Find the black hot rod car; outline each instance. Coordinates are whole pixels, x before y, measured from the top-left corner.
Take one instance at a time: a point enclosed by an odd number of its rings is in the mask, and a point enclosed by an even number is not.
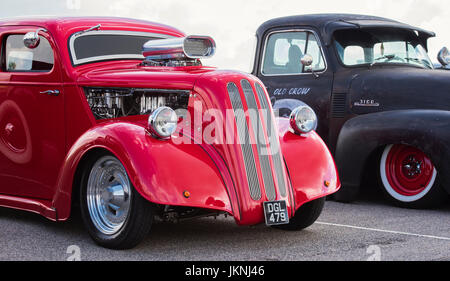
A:
[[[286,17],[270,20],[261,25],[257,31],[257,46],[252,73],[261,79],[268,89],[274,107],[281,116],[288,116],[299,104],[306,103],[314,109],[319,119],[317,131],[327,143],[336,160],[343,187],[334,197],[339,201],[355,200],[366,172],[375,174],[385,194],[395,203],[404,207],[421,208],[435,206],[447,199],[450,192],[450,72],[435,69],[427,53],[427,41],[434,33],[389,19],[359,15],[335,14],[319,14]],[[443,48],[438,57],[444,69],[449,62],[448,52]]]

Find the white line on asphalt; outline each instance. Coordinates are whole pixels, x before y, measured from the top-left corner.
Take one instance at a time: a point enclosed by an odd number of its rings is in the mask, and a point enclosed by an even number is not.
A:
[[[450,241],[450,237],[442,237],[438,236],[426,235],[412,233],[396,231],[387,230],[371,228],[362,227],[356,226],[339,224],[323,222],[316,222],[317,224],[324,225],[332,226],[349,228],[362,230],[380,232],[395,234],[405,235],[418,237],[427,238]]]

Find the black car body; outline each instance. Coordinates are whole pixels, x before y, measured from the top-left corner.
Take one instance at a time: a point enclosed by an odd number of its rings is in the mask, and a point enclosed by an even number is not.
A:
[[[450,191],[450,71],[435,69],[427,55],[427,40],[436,35],[431,32],[392,20],[378,17],[342,14],[319,14],[287,17],[270,20],[261,25],[257,31],[257,46],[253,70],[253,74],[261,79],[267,87],[275,109],[279,110],[280,115],[286,115],[302,101],[314,109],[319,119],[317,131],[324,140],[335,157],[343,187],[335,197],[342,201],[354,200],[359,191],[364,173],[368,168],[375,171],[390,198],[400,205],[408,207],[427,207],[439,203],[448,198]]]

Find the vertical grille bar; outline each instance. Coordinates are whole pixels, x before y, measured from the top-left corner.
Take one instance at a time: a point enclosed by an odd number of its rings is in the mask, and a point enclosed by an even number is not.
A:
[[[238,131],[238,136],[241,143],[241,147],[243,154],[245,168],[249,187],[250,195],[253,200],[260,200],[262,196],[261,193],[260,184],[257,172],[254,155],[251,143],[249,137],[249,129],[245,118],[245,114],[243,104],[240,95],[238,87],[233,83],[228,83],[227,88],[235,115],[235,119]]]
[[[262,121],[260,117],[255,95],[252,88],[250,82],[244,79],[245,80],[241,80],[241,86],[245,96],[247,103],[249,112],[250,120],[252,124],[253,131],[256,139],[256,145],[259,157],[264,184],[265,189],[267,198],[272,201],[276,199],[276,195],[275,186],[272,174],[272,171],[270,163],[270,159],[268,153],[263,151],[263,146],[266,146],[263,129]]]
[[[255,86],[259,100],[261,105],[261,109],[265,110],[267,121],[266,119],[267,130],[269,134],[269,139],[275,140],[270,143],[272,152],[272,156],[274,167],[276,174],[278,186],[281,196],[285,197],[287,195],[286,190],[285,179],[285,175],[283,165],[284,162],[281,155],[281,150],[278,138],[278,133],[275,128],[275,120],[273,120],[271,112],[269,110],[269,104],[264,91],[262,87],[259,83],[255,83]]]

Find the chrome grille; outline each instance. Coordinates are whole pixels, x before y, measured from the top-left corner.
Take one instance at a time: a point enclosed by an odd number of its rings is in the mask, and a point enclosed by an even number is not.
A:
[[[246,99],[253,130],[256,140],[256,145],[259,157],[264,185],[267,197],[271,201],[276,199],[275,185],[273,180],[272,171],[270,163],[270,159],[267,152],[262,149],[267,148],[267,144],[265,140],[263,128],[262,121],[260,117],[258,107],[254,93],[250,83],[246,80],[241,80],[241,85]]]
[[[249,187],[250,195],[253,200],[261,200],[261,194],[260,184],[257,172],[254,155],[251,143],[249,139],[249,129],[246,121],[244,109],[242,101],[240,95],[238,87],[233,83],[228,83],[227,88],[230,98],[232,106],[234,111],[235,119],[238,131],[238,136],[241,144],[241,148],[243,153],[244,163]]]
[[[259,83],[255,83],[255,86],[260,104],[262,109],[266,112],[266,116],[267,120],[265,120],[267,125],[267,130],[269,133],[269,137],[272,137],[273,139],[270,144],[271,147],[273,163],[277,179],[278,186],[279,190],[281,196],[286,197],[286,188],[284,176],[285,175],[283,165],[284,162],[282,158],[280,146],[278,138],[278,133],[275,126],[275,120],[273,120],[269,105],[265,93],[263,89]]]

